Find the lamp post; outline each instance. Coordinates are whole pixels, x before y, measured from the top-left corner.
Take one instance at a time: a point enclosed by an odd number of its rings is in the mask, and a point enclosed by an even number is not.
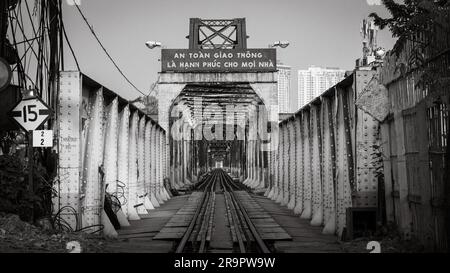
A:
[[[153,41],[148,41],[144,44],[150,49],[153,49],[157,47],[162,47],[162,43],[161,42]]]
[[[269,48],[277,47],[284,48],[288,47],[290,43],[288,42],[290,41],[277,41],[271,44],[269,44]]]

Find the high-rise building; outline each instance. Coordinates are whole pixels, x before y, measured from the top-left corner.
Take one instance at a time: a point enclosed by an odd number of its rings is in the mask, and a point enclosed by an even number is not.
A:
[[[298,108],[300,108],[336,84],[340,81],[345,77],[345,71],[337,68],[323,68],[311,66],[306,70],[299,70],[298,73]]]
[[[290,113],[292,109],[291,110],[290,104],[291,96],[290,92],[291,72],[291,67],[280,63],[278,63],[277,66],[278,71],[277,75],[278,85],[278,96],[279,112],[282,113]]]

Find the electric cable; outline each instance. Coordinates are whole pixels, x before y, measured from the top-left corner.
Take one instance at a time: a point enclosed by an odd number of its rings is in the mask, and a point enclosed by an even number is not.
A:
[[[132,87],[138,92],[144,96],[146,96],[146,94],[145,94],[134,85],[119,67],[117,64],[108,52],[100,40],[90,24],[85,16],[82,12],[78,5],[75,5],[75,6],[79,12],[85,22],[89,28],[91,32],[99,44],[100,46],[111,61],[119,72]]]

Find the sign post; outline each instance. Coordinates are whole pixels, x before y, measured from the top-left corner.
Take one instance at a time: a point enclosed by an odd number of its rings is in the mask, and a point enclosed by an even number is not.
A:
[[[20,127],[27,133],[28,139],[28,166],[29,170],[28,179],[30,193],[34,194],[33,170],[34,166],[33,151],[33,146],[42,147],[49,147],[44,145],[48,143],[48,137],[45,137],[47,131],[38,131],[38,135],[36,136],[39,140],[39,132],[42,132],[42,140],[40,145],[34,145],[33,138],[34,131],[43,124],[50,118],[52,110],[38,97],[32,97],[23,99],[17,103],[9,113],[10,117],[17,122]],[[31,212],[31,220],[34,221],[34,207]],[[46,139],[47,143],[44,143]]]
[[[34,160],[33,156],[34,154],[32,142],[33,140],[33,131],[29,131],[28,134],[28,161],[29,171],[28,176],[29,190],[31,194],[34,194],[34,185],[33,176]],[[30,219],[33,223],[34,217],[34,203],[31,210],[31,214]]]

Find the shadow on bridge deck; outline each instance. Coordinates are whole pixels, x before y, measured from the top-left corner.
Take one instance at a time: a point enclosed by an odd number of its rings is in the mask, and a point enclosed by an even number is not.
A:
[[[164,226],[181,207],[183,207],[188,199],[189,195],[185,195],[181,196],[177,196],[170,199],[160,207],[149,211],[147,215],[140,215],[141,220],[130,221],[130,226],[121,228],[118,232],[119,235],[117,239],[108,243],[106,247],[108,252],[137,253],[169,253],[173,248],[173,241],[153,240],[153,238]]]
[[[300,219],[299,215],[295,215],[292,210],[290,210],[286,207],[281,206],[275,202],[263,196],[252,195],[253,199],[271,216],[292,238],[292,241],[278,241],[274,243],[275,251],[281,253],[337,253],[344,252],[340,245],[336,236],[322,234],[323,227],[315,227],[310,225],[310,220]]]

